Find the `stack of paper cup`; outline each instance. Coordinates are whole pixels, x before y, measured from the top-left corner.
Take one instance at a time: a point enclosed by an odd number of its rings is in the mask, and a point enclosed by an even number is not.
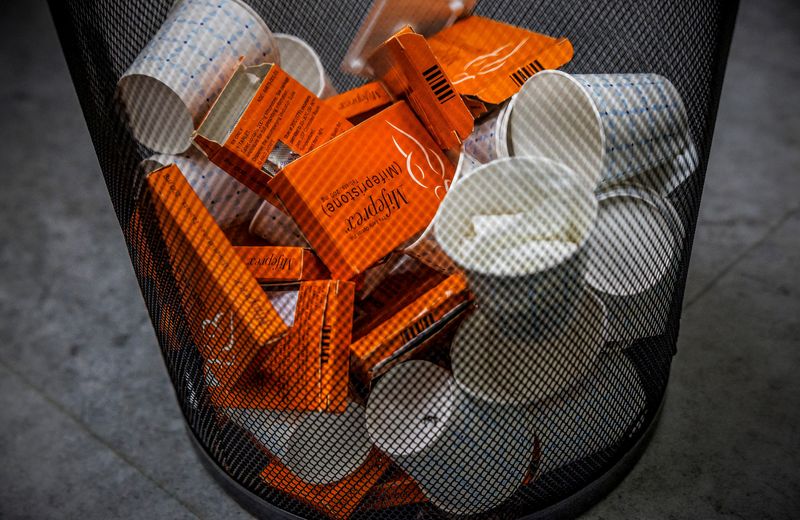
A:
[[[237,424],[252,434],[255,440],[281,461],[287,468],[304,481],[313,484],[328,484],[339,481],[356,470],[365,463],[372,445],[366,433],[363,406],[351,402],[343,414],[334,414],[318,412],[306,413],[248,409],[228,409],[224,412]]]
[[[580,174],[593,189],[602,180],[628,179],[672,160],[687,148],[688,118],[681,98],[675,87],[664,77],[654,74],[599,74],[571,75],[555,70],[544,70],[528,80],[517,95],[508,126],[511,154],[518,156],[542,156],[558,160]]]
[[[535,430],[541,446],[541,454],[538,472],[543,474],[598,452],[622,440],[625,434],[633,431],[645,410],[646,396],[635,367],[623,353],[603,353],[587,378],[567,397],[541,404],[536,411]]]
[[[454,379],[470,394],[481,399],[497,403],[521,405],[554,398],[575,385],[594,366],[604,344],[605,309],[601,301],[587,290],[580,298],[572,321],[537,336],[511,335],[481,308],[477,310],[460,326],[452,343],[450,354]]]
[[[534,332],[553,326],[553,322],[570,323],[573,309],[582,294],[587,242],[596,218],[597,202],[591,189],[565,165],[543,158],[515,157],[497,160],[482,166],[454,185],[441,205],[435,221],[436,239],[446,253],[465,272],[477,302],[500,319]]]
[[[602,299],[608,310],[607,340],[614,342],[629,342],[636,339],[661,334],[665,329],[679,268],[680,256],[683,243],[683,228],[678,214],[669,202],[652,191],[641,188],[627,187],[600,193],[598,222],[590,242],[586,280]]]
[[[446,370],[426,361],[408,361],[393,368],[377,384],[370,395],[367,407],[367,429],[375,445],[388,455],[416,480],[433,505],[447,512],[459,515],[481,513],[499,505],[512,496],[521,484],[531,464],[535,445],[532,416],[527,408],[512,408],[475,399],[460,389]]]
[[[308,43],[297,37],[288,34],[276,33],[275,38],[281,60],[281,67],[290,75],[318,97],[323,99],[332,96],[337,93],[331,82],[317,53]]]
[[[258,209],[252,220],[249,229],[250,233],[265,239],[272,244],[284,246],[303,247],[309,247],[308,243],[294,220],[286,213],[269,202],[264,201]]]
[[[481,163],[487,163],[496,159],[509,156],[508,137],[508,126],[511,112],[513,108],[514,98],[512,98],[492,115],[477,125],[472,133],[463,143],[463,151],[473,157]]]
[[[173,7],[163,25],[121,78],[117,86],[119,98],[126,113],[133,137],[142,144],[158,153],[181,153],[190,146],[192,132],[201,121],[233,72],[240,58],[244,55],[246,64],[279,61],[277,49],[271,32],[263,20],[243,0],[182,0]]]
[[[178,155],[169,155],[163,154],[151,156],[140,163],[140,167],[143,172],[148,173],[169,164],[176,164],[200,199],[220,226],[227,227],[246,223],[251,221],[262,200],[254,193],[208,160],[204,154],[192,146],[185,152]]]

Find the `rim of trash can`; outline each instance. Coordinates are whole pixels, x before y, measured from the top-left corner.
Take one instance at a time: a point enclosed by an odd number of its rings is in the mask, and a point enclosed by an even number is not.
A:
[[[536,512],[523,516],[518,520],[550,520],[574,518],[585,512],[598,503],[622,482],[641,457],[653,436],[659,422],[666,397],[665,389],[656,412],[647,427],[631,448],[621,456],[617,462],[602,475],[565,499]],[[244,509],[257,518],[274,519],[276,515],[287,520],[305,520],[304,518],[287,511],[263,499],[247,489],[229,475],[214,461],[189,425],[184,422],[187,434],[198,457],[205,468],[223,489],[231,497]]]

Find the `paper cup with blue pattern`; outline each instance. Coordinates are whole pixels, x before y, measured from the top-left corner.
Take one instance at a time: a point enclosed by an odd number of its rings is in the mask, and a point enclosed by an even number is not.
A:
[[[189,148],[193,131],[203,118],[234,71],[242,56],[246,65],[279,62],[278,50],[272,33],[261,17],[242,0],[182,0],[174,5],[162,26],[140,53],[118,82],[117,94],[132,134],[138,142],[158,153],[174,154],[183,152]]]
[[[579,173],[592,188],[602,181],[631,178],[673,160],[687,149],[688,119],[684,104],[676,87],[665,77],[655,74],[583,74],[571,75],[557,70],[545,70],[528,80],[517,95],[508,126],[511,155],[548,157],[560,161]]]

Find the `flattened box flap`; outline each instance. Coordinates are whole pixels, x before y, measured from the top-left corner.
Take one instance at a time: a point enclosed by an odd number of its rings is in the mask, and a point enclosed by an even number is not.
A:
[[[518,92],[527,79],[540,70],[558,68],[570,61],[573,55],[572,44],[565,38],[555,38],[479,16],[469,16],[429,38],[428,43],[458,92],[463,95],[487,104],[499,104]]]

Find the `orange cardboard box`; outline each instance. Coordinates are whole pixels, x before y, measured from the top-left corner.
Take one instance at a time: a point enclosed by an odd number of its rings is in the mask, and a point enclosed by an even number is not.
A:
[[[271,193],[267,185],[269,178],[296,154],[303,155],[353,126],[346,119],[273,63],[253,66],[239,66],[195,133],[194,142],[212,161],[246,186],[264,198],[271,199]]]
[[[269,385],[280,386],[281,374],[287,371],[305,374],[303,380],[310,380],[313,384],[286,386],[278,389],[281,393],[281,400],[268,408],[276,409],[322,411],[336,413],[346,410],[349,385],[349,354],[347,346],[351,341],[355,283],[336,280],[301,282],[295,315],[295,322],[289,334],[276,346],[276,354],[266,357],[260,368]]]
[[[349,386],[348,359],[351,339],[354,296],[354,283],[326,280],[304,282],[300,284],[293,324],[289,332],[271,349],[270,354],[261,356],[254,362],[253,366],[234,388],[209,387],[214,405],[227,408],[267,409],[285,411],[316,411],[340,413],[346,410]]]
[[[368,60],[370,66],[391,95],[399,99],[405,99],[442,149],[446,150],[458,148],[463,140],[473,131],[474,121],[472,114],[454,88],[447,74],[440,65],[423,36],[406,27],[375,50]]]
[[[468,98],[488,104],[499,104],[514,95],[531,75],[544,69],[555,69],[569,62],[573,55],[573,47],[567,38],[554,38],[490,19],[474,15],[462,19],[428,39],[428,43],[433,53],[440,61],[443,68],[458,92]]]
[[[166,346],[174,348],[178,347],[179,343],[168,340],[177,338],[179,334],[178,330],[181,324],[180,306],[165,296],[165,290],[162,286],[161,277],[166,275],[160,271],[159,266],[154,257],[149,243],[147,229],[144,223],[143,211],[145,206],[140,204],[136,206],[126,229],[126,237],[132,249],[132,262],[135,268],[143,290],[149,287],[155,292],[156,305],[158,306],[156,328],[161,340],[167,339]],[[164,262],[168,269],[168,262]]]
[[[403,506],[428,502],[428,500],[421,490],[417,482],[405,473],[401,474],[387,481],[374,486],[364,500],[363,504],[365,509],[374,510],[380,510]]]
[[[146,180],[153,197],[155,211],[180,293],[182,304],[193,338],[205,361],[207,368],[222,387],[230,388],[237,382],[260,351],[270,352],[288,329],[254,278],[248,270],[178,168],[173,164],[152,172]]]
[[[392,103],[392,98],[380,82],[371,82],[354,89],[347,91],[332,97],[325,100],[326,103],[337,111],[344,117],[348,119],[353,119],[378,109],[384,108]]]
[[[234,249],[260,284],[281,284],[304,281],[329,279],[330,275],[328,271],[312,250],[307,248],[295,247],[267,246],[234,246]]]
[[[329,269],[334,278],[350,280],[421,231],[430,223],[454,176],[454,167],[404,102],[398,102],[329,142],[288,165],[270,181],[270,187],[279,198],[319,257]]]
[[[366,387],[375,378],[384,373],[401,360],[417,352],[427,339],[445,326],[449,322],[469,310],[471,297],[465,276],[459,273],[450,276],[430,287],[430,282],[423,282],[424,291],[410,301],[403,301],[398,298],[395,303],[389,302],[364,326],[359,324],[354,340],[350,347],[351,357],[350,366],[353,377]],[[408,292],[421,292],[409,286]]]
[[[298,477],[276,459],[273,459],[261,473],[260,478],[268,485],[284,492],[300,500],[335,520],[345,520],[349,518],[390,465],[388,458],[380,453],[374,447],[367,460],[357,471],[338,482],[324,485],[307,483]]]

